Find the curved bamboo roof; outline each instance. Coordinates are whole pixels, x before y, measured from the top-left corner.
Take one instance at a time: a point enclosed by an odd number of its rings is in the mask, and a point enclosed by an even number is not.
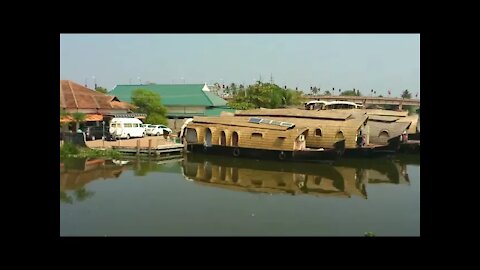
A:
[[[331,110],[323,110],[317,111],[313,110],[293,109],[254,109],[252,110],[248,110],[240,111],[235,113],[236,116],[265,116],[288,117],[305,118],[318,119],[341,120],[345,120],[351,116],[353,112],[339,112]]]

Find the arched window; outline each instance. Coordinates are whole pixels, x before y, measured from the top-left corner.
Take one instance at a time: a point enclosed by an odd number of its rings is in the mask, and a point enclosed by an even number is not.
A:
[[[226,133],[223,131],[221,131],[220,136],[220,145],[225,146],[226,144]]]
[[[315,128],[315,136],[322,136],[322,134],[321,129],[317,128],[316,130]]]
[[[389,138],[390,137],[387,131],[383,130],[385,131],[381,131],[379,134],[379,138]]]
[[[232,135],[231,141],[231,145],[234,147],[238,147],[238,145],[239,137],[237,132],[233,132]]]
[[[210,129],[211,128],[207,128],[206,130],[205,137],[205,146],[210,147],[212,144],[212,133]]]
[[[198,141],[197,132],[196,130],[191,128],[187,128],[185,138],[188,143],[197,143]]]

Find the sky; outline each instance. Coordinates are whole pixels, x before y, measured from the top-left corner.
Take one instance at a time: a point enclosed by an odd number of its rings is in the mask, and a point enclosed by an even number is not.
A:
[[[369,96],[372,88],[379,95],[389,96],[387,90],[391,90],[391,96],[398,97],[407,88],[414,98],[418,92],[420,98],[420,34],[60,34],[60,79],[74,81],[93,89],[95,83],[110,90],[117,84],[139,84],[149,82],[161,84],[212,84],[216,82],[226,85],[232,83],[248,85],[258,80],[265,82],[272,81],[279,86],[302,90],[308,93],[312,86],[320,87],[322,93],[333,88],[342,90],[359,89],[363,96]]]

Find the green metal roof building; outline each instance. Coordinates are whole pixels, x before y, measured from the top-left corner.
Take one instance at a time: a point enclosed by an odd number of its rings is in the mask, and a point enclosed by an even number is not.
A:
[[[184,118],[196,116],[218,116],[223,111],[234,112],[235,110],[227,106],[227,101],[212,93],[210,91],[206,85],[202,84],[148,84],[144,85],[116,85],[113,90],[108,93],[109,95],[113,95],[126,102],[131,102],[132,92],[137,89],[144,89],[152,91],[160,95],[162,104],[168,108],[167,116],[170,118]]]

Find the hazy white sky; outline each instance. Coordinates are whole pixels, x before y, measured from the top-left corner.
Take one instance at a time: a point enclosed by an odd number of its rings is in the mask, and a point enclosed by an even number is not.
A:
[[[60,34],[60,79],[72,80],[83,85],[86,81],[89,87],[93,88],[94,76],[98,85],[110,90],[117,84],[137,84],[149,81],[161,84],[182,83],[232,83],[248,85],[261,78],[264,82],[269,82],[272,74],[275,83],[283,87],[298,88],[310,93],[310,86],[318,86],[322,90],[359,88],[363,95],[369,95],[372,89],[386,96],[388,90],[392,90],[392,96],[399,96],[403,90],[407,89],[414,95],[420,91],[420,34],[415,34]]]

